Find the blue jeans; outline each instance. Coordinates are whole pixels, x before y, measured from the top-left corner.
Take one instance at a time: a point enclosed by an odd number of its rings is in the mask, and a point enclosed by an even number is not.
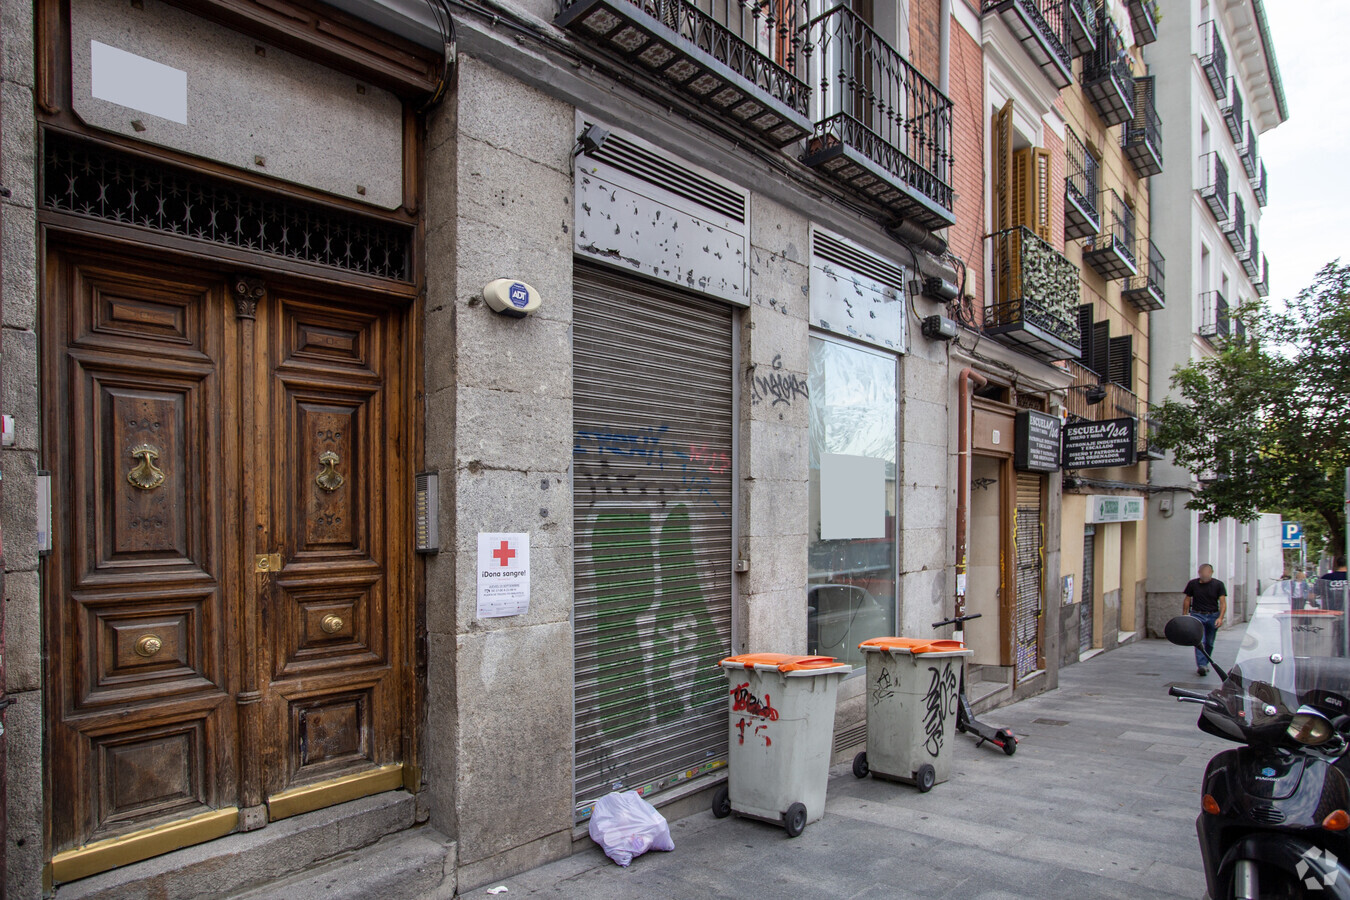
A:
[[[1216,623],[1219,617],[1219,613],[1201,613],[1193,612],[1189,614],[1203,623],[1204,627],[1204,634],[1203,645],[1205,652],[1212,655],[1217,631]],[[1195,654],[1197,668],[1205,668],[1209,666],[1209,662],[1197,647]]]

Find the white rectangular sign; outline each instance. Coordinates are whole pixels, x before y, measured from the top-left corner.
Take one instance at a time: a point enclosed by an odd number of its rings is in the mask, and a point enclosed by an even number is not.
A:
[[[1086,522],[1090,524],[1141,521],[1144,516],[1144,502],[1142,496],[1102,495],[1089,495]]]
[[[529,609],[530,591],[529,536],[525,533],[478,533],[477,614],[479,618],[501,617],[525,614]]]
[[[824,453],[820,459],[820,482],[821,540],[885,538],[886,502],[886,463],[883,459],[849,455]]]
[[[91,41],[91,87],[93,97],[183,124],[187,123],[187,75],[184,71],[97,41]]]

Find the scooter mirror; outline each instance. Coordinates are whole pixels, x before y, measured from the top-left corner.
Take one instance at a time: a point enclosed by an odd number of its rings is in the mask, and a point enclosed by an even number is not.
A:
[[[1165,624],[1164,632],[1166,639],[1176,645],[1191,647],[1196,647],[1202,644],[1204,637],[1204,625],[1200,620],[1189,615],[1182,615],[1171,619]]]

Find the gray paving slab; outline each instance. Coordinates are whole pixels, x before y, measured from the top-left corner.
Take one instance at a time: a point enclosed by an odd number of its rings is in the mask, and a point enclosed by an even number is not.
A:
[[[675,852],[646,854],[624,870],[607,861],[598,847],[504,881],[510,892],[501,896],[601,900],[638,897],[869,898],[1067,900],[1085,898],[1200,898],[1205,891],[1194,827],[1201,775],[1209,756],[1228,745],[1195,729],[1196,707],[1177,703],[1166,694],[1169,683],[1200,684],[1189,652],[1158,641],[1141,641],[1063,669],[1060,689],[985,714],[986,721],[1014,728],[1023,739],[1014,758],[958,735],[951,781],[924,795],[905,785],[853,777],[845,765],[832,769],[825,817],[793,840],[771,825],[734,818],[720,821],[703,812],[672,824]],[[1216,655],[1223,661],[1236,651],[1237,635],[1222,635]],[[488,896],[483,888],[467,896]]]

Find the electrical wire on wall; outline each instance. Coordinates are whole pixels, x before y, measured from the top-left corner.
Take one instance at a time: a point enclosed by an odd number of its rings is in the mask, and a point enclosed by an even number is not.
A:
[[[440,37],[444,54],[441,74],[434,92],[417,112],[424,113],[439,104],[445,95],[453,78],[457,51],[454,21],[446,0],[426,0],[433,22]]]

